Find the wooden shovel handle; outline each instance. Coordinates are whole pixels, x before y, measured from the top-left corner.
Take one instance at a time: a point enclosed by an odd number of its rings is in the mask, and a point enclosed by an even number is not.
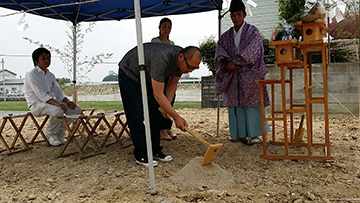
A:
[[[195,132],[191,130],[186,126],[185,127],[186,131],[198,140],[208,148],[211,144],[205,140],[198,134]]]
[[[209,147],[211,144],[205,140],[199,135],[193,131],[191,130],[186,126],[185,127],[186,131],[198,140],[207,147]],[[160,107],[159,106],[158,110],[163,113],[165,111]],[[168,114],[166,115],[170,118],[171,116]]]
[[[305,115],[303,114],[302,114],[300,123],[299,128],[300,130],[303,126],[303,123]]]

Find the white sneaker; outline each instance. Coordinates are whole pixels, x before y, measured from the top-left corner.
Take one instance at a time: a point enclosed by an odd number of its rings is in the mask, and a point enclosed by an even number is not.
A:
[[[65,132],[61,132],[61,130],[57,137],[58,139],[61,143],[61,144],[65,144],[67,140],[64,135],[65,135]]]
[[[159,154],[154,155],[154,159],[162,162],[169,162],[173,160],[173,157],[169,155],[166,155],[162,152],[157,153]]]
[[[260,139],[257,137],[253,138],[251,138],[250,143],[251,144],[255,144],[260,143]]]
[[[62,143],[60,144],[65,144],[67,140],[64,136],[58,136],[58,140]]]
[[[58,140],[56,136],[56,138],[52,136],[50,138],[47,134],[46,137],[47,138],[50,145],[53,146],[58,146],[62,144],[61,141]]]
[[[147,166],[149,166],[149,164],[147,158],[145,159],[146,158],[142,158],[138,159],[134,159],[136,160],[136,164]],[[158,162],[154,160],[153,161],[153,165],[154,167],[158,166]]]

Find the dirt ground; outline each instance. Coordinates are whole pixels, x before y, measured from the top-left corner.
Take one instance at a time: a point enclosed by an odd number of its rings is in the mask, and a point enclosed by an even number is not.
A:
[[[102,149],[105,153],[85,159],[78,160],[78,154],[57,158],[63,147],[48,147],[44,142],[32,144],[33,149],[9,155],[4,151],[0,153],[0,202],[160,202],[164,203],[175,202],[328,202],[360,202],[360,171],[359,118],[355,118],[348,115],[329,115],[330,135],[330,146],[332,161],[316,160],[292,160],[286,159],[274,160],[261,158],[263,151],[263,144],[249,146],[239,142],[232,142],[228,140],[229,132],[226,108],[220,110],[220,130],[217,138],[217,109],[181,109],[177,111],[187,120],[189,127],[211,143],[223,143],[222,147],[214,162],[210,165],[200,167],[200,163],[206,151],[206,147],[189,134],[173,128],[173,132],[177,134],[177,139],[170,141],[161,141],[164,148],[164,153],[172,155],[175,159],[169,163],[161,163],[154,169],[157,195],[150,194],[150,188],[149,171],[147,167],[136,165],[133,157],[132,146],[122,148],[117,142]],[[314,141],[323,141],[324,127],[324,117],[320,115],[314,115],[313,122]],[[271,144],[271,132],[267,137],[268,153],[284,154],[284,147]],[[22,132],[26,140],[31,139],[36,130],[32,122],[28,120]],[[10,143],[14,134],[11,125],[7,124],[1,135]],[[96,140],[100,143],[107,132],[107,128],[102,123],[97,132]],[[291,147],[289,151],[307,155],[307,147]],[[276,126],[277,132],[277,139],[281,140],[282,126],[279,122]],[[313,152],[320,155],[324,154],[324,147],[314,147]],[[76,151],[74,142],[71,142],[66,152]],[[92,153],[94,148],[90,142],[85,149],[87,153]],[[299,125],[300,116],[296,116],[295,128]],[[124,144],[129,138],[125,133],[122,138]],[[112,138],[107,143],[112,143],[116,139]],[[1,142],[0,148],[5,149]],[[83,139],[79,135],[78,140]]]

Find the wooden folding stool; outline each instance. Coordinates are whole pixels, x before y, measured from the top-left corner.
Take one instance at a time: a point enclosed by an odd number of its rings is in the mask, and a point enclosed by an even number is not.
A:
[[[96,108],[86,108],[82,109],[81,113],[84,115],[93,115],[93,113],[98,109]],[[85,112],[90,112],[87,114],[85,114]]]
[[[43,129],[48,120],[50,116],[49,115],[45,115],[45,117],[41,123],[40,126],[37,120],[32,113],[29,113],[29,116],[32,120],[37,129],[37,130],[32,139],[30,142],[30,144],[32,144],[40,142],[46,142],[47,145],[49,145],[48,139],[46,137],[44,131],[43,133]],[[36,141],[37,138],[40,133],[43,139],[43,140]]]
[[[94,113],[97,109],[98,108],[84,108],[83,110],[82,108],[81,114],[84,115],[93,115]],[[84,133],[85,129],[82,127],[81,129],[81,126],[78,130],[79,135],[82,135]],[[92,127],[92,125],[89,121],[89,119],[87,119],[87,122],[90,127]]]
[[[7,150],[9,155],[17,152],[24,151],[30,149],[32,149],[32,147],[29,147],[29,146],[21,133],[22,130],[26,122],[28,117],[29,117],[29,113],[25,113],[27,114],[23,114],[15,115],[9,114],[8,116],[4,116],[3,119],[2,123],[0,127],[0,139],[6,149],[5,150],[1,150],[3,151]],[[7,122],[8,120],[11,124],[16,133],[15,137],[14,137],[10,146],[7,143],[2,133]],[[15,149],[15,147],[14,147],[18,138],[20,138],[21,141],[24,147],[23,149]],[[20,125],[18,128],[17,126],[13,119],[17,119],[18,118],[22,118],[22,120]]]
[[[96,141],[93,136],[94,133],[96,129],[97,128],[104,117],[104,115],[91,115],[87,116],[83,115],[65,115],[61,116],[57,117],[62,120],[68,132],[67,141],[63,147],[58,157],[61,157],[76,153],[76,152],[65,154],[64,153],[67,148],[72,140],[75,144],[75,146],[79,153],[79,159],[81,159],[91,157],[95,155],[105,153],[100,151],[100,149]],[[81,146],[80,143],[76,138],[75,134],[79,128],[81,125],[85,130],[87,135],[85,141],[84,141]],[[85,152],[85,148],[89,141],[93,144],[95,152],[91,154],[86,155]],[[67,118],[75,118],[74,122],[73,123],[70,128],[65,119]],[[96,119],[96,123],[92,126],[87,122],[91,119]]]
[[[109,130],[102,143],[101,146],[102,147],[110,145],[116,143],[116,142],[120,144],[121,148],[124,148],[132,145],[132,142],[125,145],[124,144],[121,140],[120,140],[124,132],[125,132],[131,137],[130,133],[127,127],[127,122],[123,122],[121,119],[121,116],[126,114],[122,111],[123,112],[112,111],[108,111],[110,112],[106,112],[102,113],[106,116],[107,115],[114,115],[115,117],[113,122],[111,125],[107,124]],[[106,143],[108,139],[111,134],[115,137],[116,141],[107,145],[106,144]],[[114,128],[116,127],[117,123],[119,123],[121,127],[121,131],[117,135]],[[104,119],[104,121],[108,123],[108,122],[105,116]]]

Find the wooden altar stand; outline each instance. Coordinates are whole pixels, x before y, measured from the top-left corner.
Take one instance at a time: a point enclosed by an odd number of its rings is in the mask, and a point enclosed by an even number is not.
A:
[[[276,63],[280,70],[280,79],[276,80],[262,80],[256,81],[260,89],[260,98],[261,102],[263,150],[262,158],[271,159],[321,159],[326,160],[333,159],[330,155],[329,126],[328,119],[327,77],[327,70],[328,62],[327,58],[328,52],[328,44],[323,42],[322,37],[322,32],[312,32],[308,29],[321,30],[325,30],[322,21],[318,22],[305,24],[307,34],[321,34],[320,40],[316,39],[320,36],[305,37],[306,41],[298,43],[297,40],[292,40],[276,41],[269,44],[276,47]],[[313,97],[312,90],[317,87],[312,84],[312,67],[311,56],[314,54],[321,54],[322,58],[322,66],[323,97]],[[304,101],[300,104],[295,104],[293,97],[293,71],[297,69],[303,71],[304,83]],[[324,109],[324,133],[319,136],[316,132],[316,142],[314,139],[312,117],[313,116],[312,109],[313,104],[323,105]],[[294,114],[305,114],[306,120],[306,135],[304,140],[294,140]],[[271,114],[267,117],[265,117],[263,90],[264,85],[271,85]],[[276,102],[274,96],[274,85],[281,85],[281,111],[276,111],[274,107]],[[268,144],[265,132],[265,121],[271,122],[272,126],[272,136],[271,140]],[[275,129],[275,122],[281,122],[283,127],[283,136],[279,136]],[[285,68],[287,68],[289,73],[289,78],[285,77]],[[300,59],[299,50],[301,50],[303,59]],[[320,147],[325,151],[314,150]],[[297,23],[297,26],[303,27],[302,23]],[[286,83],[290,85],[286,89]],[[288,103],[286,95],[289,95]]]

